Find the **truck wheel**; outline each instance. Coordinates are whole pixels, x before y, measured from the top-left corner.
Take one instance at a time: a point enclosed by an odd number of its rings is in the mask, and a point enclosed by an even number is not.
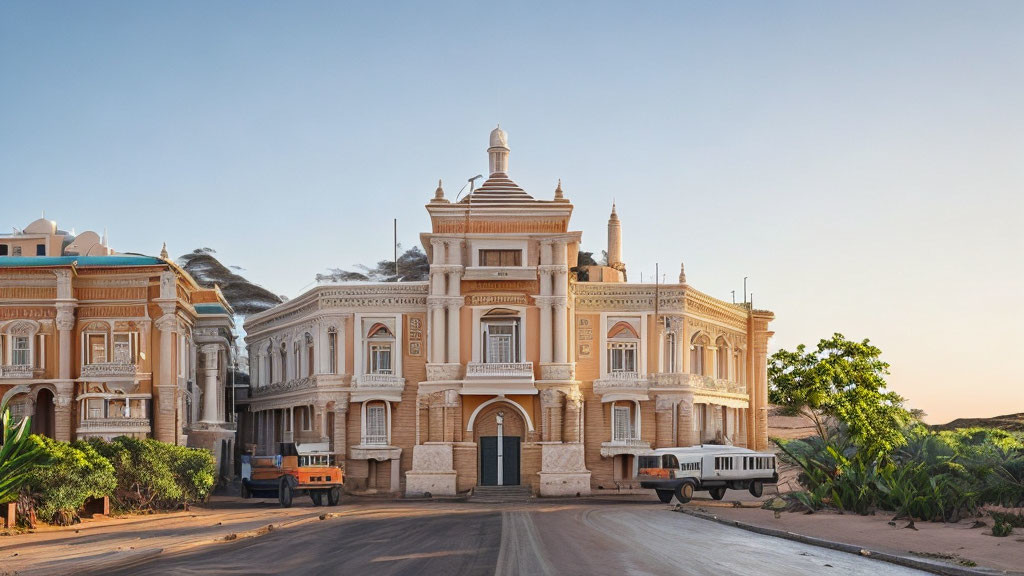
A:
[[[763,482],[759,480],[755,480],[750,483],[749,487],[749,491],[751,495],[757,498],[761,497],[763,493]]]
[[[279,502],[281,507],[288,508],[292,506],[293,491],[288,481],[287,477],[280,479],[279,494]]]
[[[316,506],[323,506],[323,500],[324,500],[322,491],[316,490],[310,492],[310,497],[315,507]]]
[[[664,490],[658,489],[660,490],[656,490],[657,495],[659,499],[663,503],[670,503],[673,495],[673,491],[669,490]]]
[[[340,487],[334,486],[327,491],[327,502],[329,506],[335,506],[339,504],[342,495],[342,491]]]
[[[675,489],[675,496],[678,501],[683,504],[687,503],[692,500],[694,488],[692,484],[688,482],[684,482]]]
[[[714,500],[722,500],[726,493],[726,487],[715,487],[710,489],[709,488],[709,493]]]

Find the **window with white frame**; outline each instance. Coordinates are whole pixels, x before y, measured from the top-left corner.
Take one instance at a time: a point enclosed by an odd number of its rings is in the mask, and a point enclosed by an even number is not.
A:
[[[637,320],[620,320],[613,322],[608,332],[606,341],[607,351],[607,372],[614,374],[634,374],[638,372],[638,351],[640,339],[638,330],[634,324]]]
[[[122,364],[135,364],[138,353],[138,333],[134,332],[119,332],[114,334],[113,339],[113,361]],[[185,356],[184,352],[181,356]]]
[[[84,351],[87,364],[98,364],[107,362],[107,333],[86,332],[85,336],[84,347]]]
[[[615,442],[628,442],[636,439],[636,431],[632,407],[628,404],[624,404],[616,403],[612,408],[613,430],[613,435],[612,440]]]
[[[723,379],[727,379],[729,370],[729,349],[727,341],[723,337],[719,337],[716,341],[716,378]]]
[[[382,403],[369,404],[366,408],[366,431],[364,441],[365,444],[376,445],[385,445],[388,443],[387,432],[386,409]]]
[[[484,363],[517,363],[521,361],[520,328],[520,319],[516,313],[510,310],[493,310],[481,319],[482,357]]]
[[[675,333],[666,333],[665,340],[665,363],[664,370],[668,373],[674,373],[677,369],[677,360],[676,337]]]
[[[699,375],[707,375],[706,370],[706,350],[710,343],[708,337],[704,334],[696,334],[691,340],[691,373]]]
[[[328,342],[329,360],[328,373],[333,374],[337,372],[337,330],[333,327],[328,330]]]
[[[31,365],[31,359],[30,336],[14,336],[12,340],[12,365]]]
[[[368,331],[365,345],[366,349],[366,365],[367,373],[372,374],[390,375],[394,374],[393,353],[395,342],[395,337],[392,331],[383,323],[374,323]]]

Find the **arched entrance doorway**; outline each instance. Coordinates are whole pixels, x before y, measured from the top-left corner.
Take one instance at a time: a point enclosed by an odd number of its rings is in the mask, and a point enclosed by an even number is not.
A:
[[[41,388],[36,396],[35,405],[35,412],[31,424],[32,433],[49,437],[54,438],[55,432],[54,395],[48,388]]]
[[[527,429],[519,408],[505,402],[497,402],[484,408],[473,421],[474,436],[478,449],[478,474],[479,484],[483,486],[511,486],[520,484],[521,448]]]

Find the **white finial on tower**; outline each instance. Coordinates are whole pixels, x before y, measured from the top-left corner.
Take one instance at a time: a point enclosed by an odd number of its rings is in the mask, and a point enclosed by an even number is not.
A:
[[[507,133],[501,129],[499,124],[490,134],[490,147],[488,148],[489,160],[490,174],[506,174],[508,170],[508,159],[510,150],[508,146]]]
[[[165,261],[168,260],[169,255],[168,254],[166,246],[166,242],[164,242],[160,254],[160,258]]]
[[[679,284],[686,284],[686,279],[685,268],[684,263],[681,263],[680,266],[679,279],[678,277]]]

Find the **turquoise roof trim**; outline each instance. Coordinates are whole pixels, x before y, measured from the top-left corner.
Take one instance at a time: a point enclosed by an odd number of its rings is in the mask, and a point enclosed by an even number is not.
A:
[[[114,255],[110,256],[61,256],[57,257],[39,256],[34,257],[16,256],[0,256],[0,268],[69,266],[76,262],[78,267],[109,267],[166,265],[164,261],[155,257],[136,255]]]
[[[203,303],[194,305],[195,311],[199,314],[228,314],[227,310],[220,304],[216,303]]]

